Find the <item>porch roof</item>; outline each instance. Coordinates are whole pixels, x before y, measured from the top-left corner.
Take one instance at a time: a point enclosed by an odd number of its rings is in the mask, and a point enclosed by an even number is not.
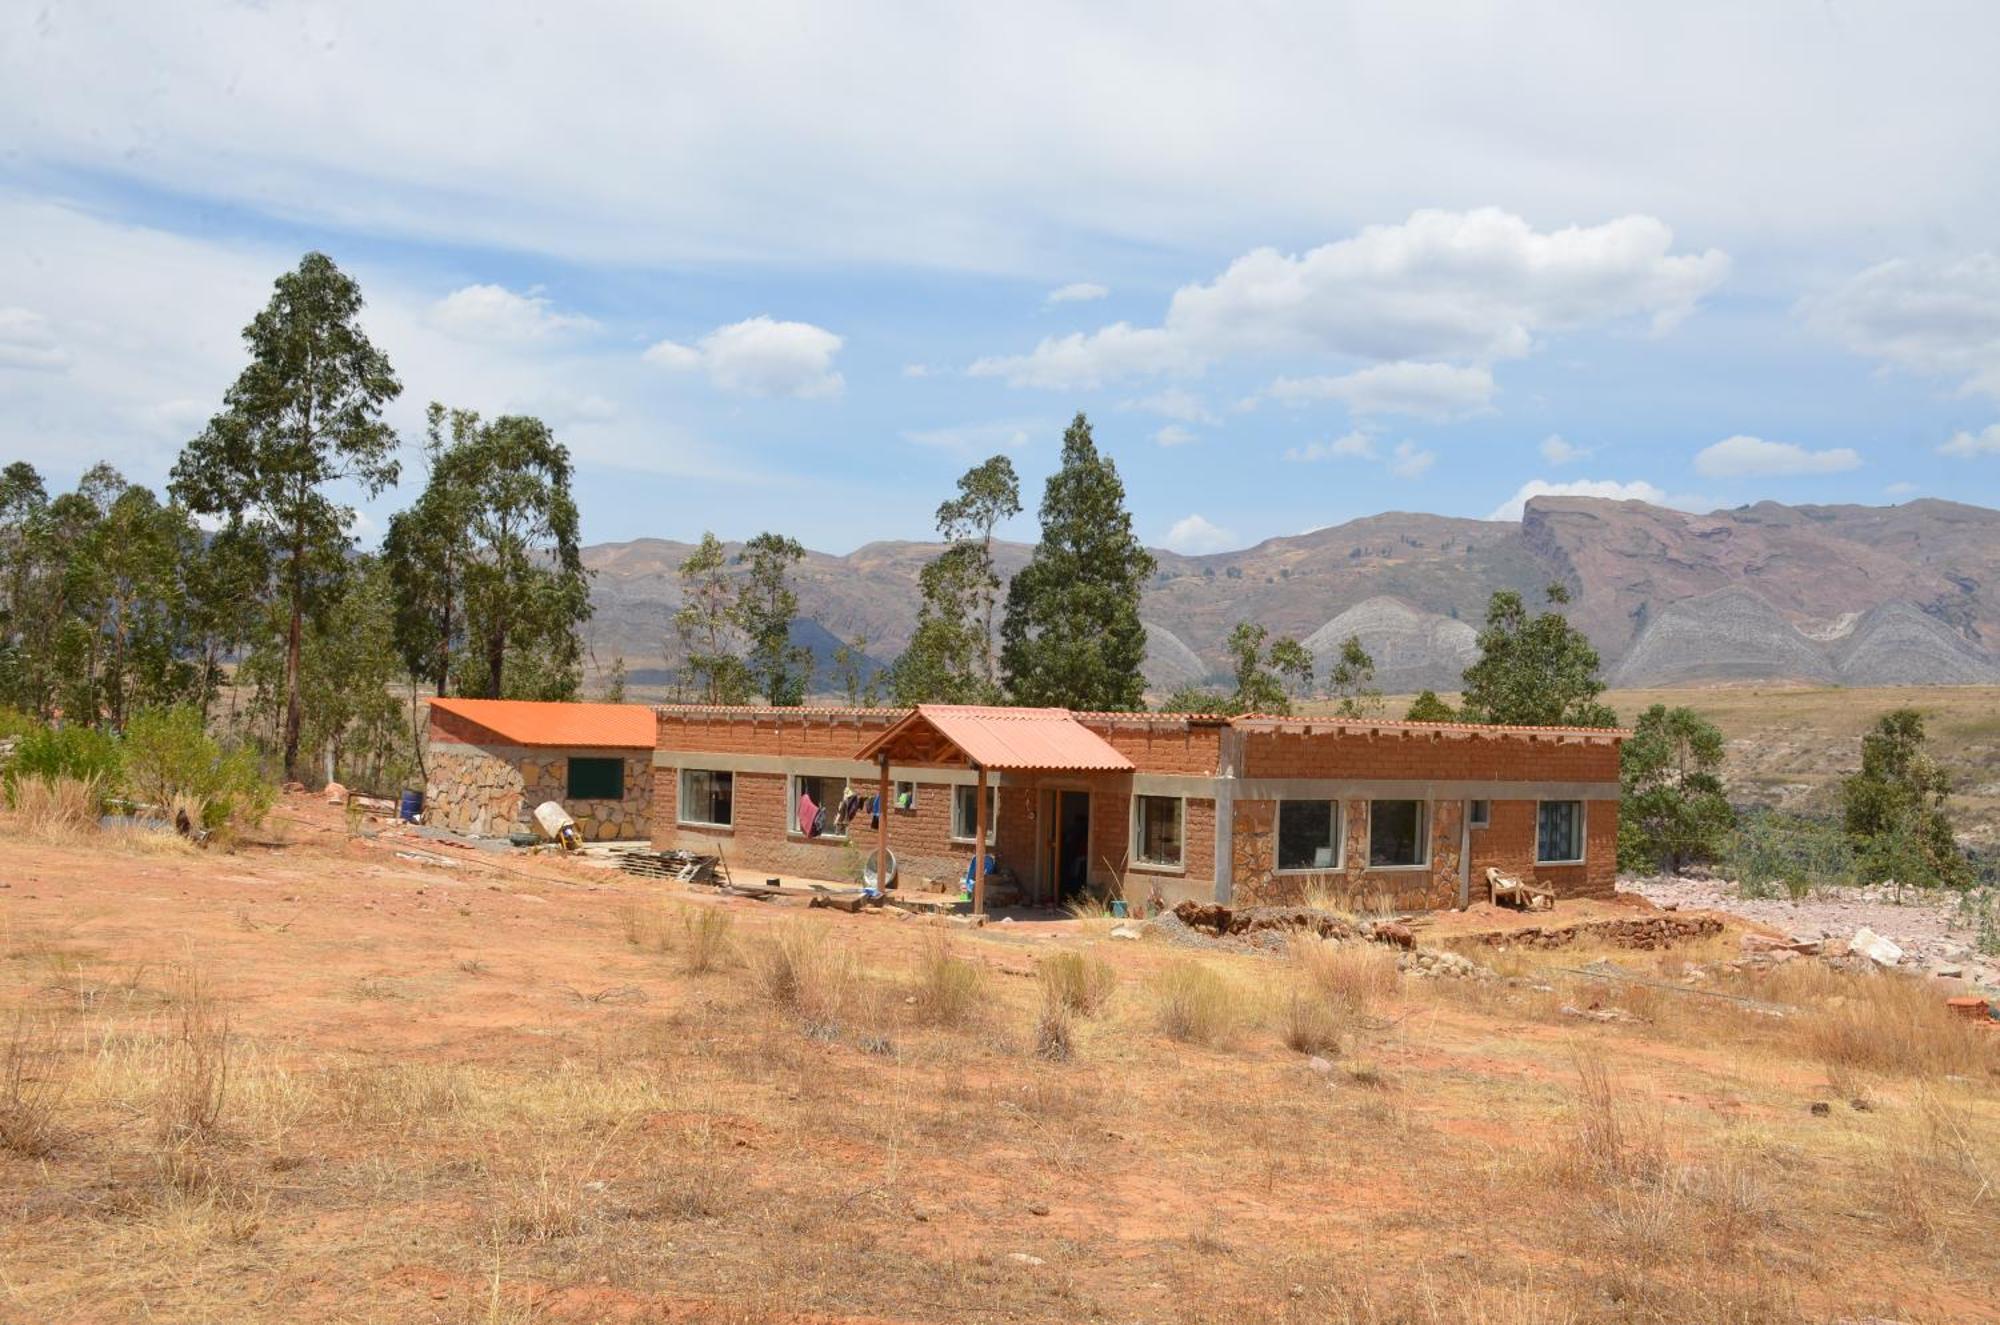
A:
[[[1067,709],[923,704],[861,748],[855,758],[874,762],[886,754],[892,761],[908,765],[965,766],[1001,771],[1133,771],[1133,763],[1096,733],[1079,723]]]

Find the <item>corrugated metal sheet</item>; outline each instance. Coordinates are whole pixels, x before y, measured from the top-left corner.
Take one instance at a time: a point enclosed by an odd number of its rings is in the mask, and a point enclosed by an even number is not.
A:
[[[642,705],[632,705],[442,698],[431,701],[435,711],[457,715],[489,730],[509,744],[544,747],[653,748],[657,739],[657,721],[652,709]]]
[[[869,760],[883,747],[893,751],[915,723],[930,727],[975,764],[994,770],[1029,771],[1132,771],[1134,764],[1105,740],[1076,721],[1066,709],[936,705],[921,705],[907,718],[866,745],[855,757]]]

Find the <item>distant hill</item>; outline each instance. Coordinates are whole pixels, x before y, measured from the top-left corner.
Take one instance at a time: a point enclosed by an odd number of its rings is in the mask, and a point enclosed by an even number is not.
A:
[[[1222,643],[1237,621],[1250,620],[1307,642],[1324,666],[1351,633],[1375,656],[1384,690],[1455,689],[1492,591],[1512,588],[1538,604],[1545,585],[1560,581],[1572,592],[1571,616],[1601,650],[1607,676],[1626,686],[1715,679],[1807,679],[1856,685],[2000,682],[2000,511],[1933,499],[1887,507],[1758,505],[1699,516],[1632,501],[1546,496],[1531,500],[1518,524],[1396,512],[1373,516],[1232,552],[1196,557],[1155,549],[1160,567],[1141,604],[1148,631],[1147,680],[1157,691],[1219,677],[1227,670]],[[939,549],[929,542],[872,543],[844,556],[810,552],[797,575],[803,621],[794,633],[822,659],[820,689],[833,686],[826,662],[836,642],[865,634],[870,665],[888,663],[905,647],[915,623],[918,571]],[[591,641],[601,665],[622,652],[635,675],[661,667],[680,593],[675,571],[691,545],[667,539],[587,547],[583,559],[596,573]],[[998,546],[1003,575],[1027,561],[1027,545]]]

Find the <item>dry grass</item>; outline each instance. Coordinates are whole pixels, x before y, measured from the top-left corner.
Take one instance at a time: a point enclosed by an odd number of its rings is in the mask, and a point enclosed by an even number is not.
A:
[[[47,843],[76,843],[99,833],[103,790],[101,779],[62,776],[51,779],[24,776],[11,781],[8,787],[8,799],[19,835]]]
[[[824,1039],[838,1033],[840,1020],[858,984],[858,968],[851,954],[836,945],[827,928],[810,921],[794,920],[779,923],[756,951],[752,961],[765,994],[780,1010],[797,1018],[808,1033]]]
[[[689,974],[704,974],[723,967],[731,952],[734,921],[730,913],[715,906],[703,905],[682,906],[680,915],[683,958],[683,967]]]
[[[935,932],[927,941],[919,957],[912,996],[915,1013],[920,1022],[934,1026],[955,1027],[964,1025],[979,1012],[986,981],[981,965],[959,955],[949,937],[942,932]]]
[[[159,1073],[159,1085],[154,1107],[156,1129],[163,1148],[169,1153],[212,1140],[218,1131],[226,1101],[230,1072],[229,1019],[197,971],[184,967],[172,973],[173,1029]]]
[[[1832,995],[1821,1008],[1798,1020],[1798,1033],[1806,1049],[1824,1064],[1836,1085],[1847,1085],[1855,1071],[1933,1079],[1945,1077],[1986,1077],[2000,1070],[2000,1038],[1948,1013],[1935,989],[1926,982],[1885,973],[1858,977],[1847,992]]]
[[[1202,962],[1184,957],[1159,970],[1151,982],[1157,1028],[1175,1040],[1212,1047],[1225,1043],[1249,1018],[1246,995],[1224,976]]]
[[[1402,985],[1395,952],[1386,946],[1367,943],[1339,943],[1306,936],[1296,936],[1290,944],[1289,955],[1304,981],[1323,998],[1343,1003],[1354,1014],[1364,1014],[1377,1000],[1394,995]]]
[[[1038,1058],[1051,1062],[1067,1062],[1074,1056],[1076,1049],[1075,1014],[1070,1005],[1050,990],[1044,997],[1036,1020],[1034,1038],[1034,1052]]]
[[[1349,1031],[1352,1015],[1349,1005],[1342,1001],[1328,998],[1315,989],[1294,990],[1279,1012],[1280,1036],[1286,1047],[1296,1052],[1311,1055],[1338,1056]]]
[[[53,1030],[23,1014],[17,1016],[0,1063],[0,1149],[33,1160],[54,1154],[64,1135],[59,1119],[64,1080],[58,1075],[60,1053]]]
[[[1094,1017],[1102,1012],[1117,987],[1117,974],[1111,964],[1100,957],[1086,952],[1069,950],[1046,955],[1037,963],[1037,974],[1043,988],[1045,1001],[1054,1000],[1070,1012],[1083,1017]]]

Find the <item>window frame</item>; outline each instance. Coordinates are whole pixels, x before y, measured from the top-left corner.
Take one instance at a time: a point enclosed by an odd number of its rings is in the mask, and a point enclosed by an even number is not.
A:
[[[811,841],[844,842],[848,840],[848,832],[825,831],[815,835],[809,832],[810,825],[801,826],[797,824],[798,800],[804,790],[800,784],[807,780],[821,783],[839,781],[845,786],[849,784],[850,779],[835,776],[792,773],[787,778],[788,793],[786,812],[789,836]],[[815,800],[819,810],[830,810],[837,802]],[[828,820],[830,825],[834,816],[829,815]]]
[[[1468,826],[1473,829],[1486,829],[1491,827],[1492,800],[1488,798],[1468,799],[1466,814]],[[1483,808],[1483,813],[1478,812]]]
[[[1187,796],[1134,792],[1130,808],[1130,852],[1133,868],[1148,871],[1185,873],[1187,866]],[[1151,860],[1144,857],[1141,850],[1144,834],[1144,825],[1140,802],[1148,800],[1171,802],[1175,807],[1179,859],[1172,862]]]
[[[1315,798],[1311,797],[1279,798],[1273,821],[1273,873],[1288,875],[1305,875],[1342,871],[1345,867],[1345,803],[1338,797]],[[1284,810],[1287,804],[1327,804],[1332,809],[1333,863],[1325,866],[1318,865],[1287,867],[1282,864],[1283,838],[1282,826]]]
[[[676,819],[677,825],[699,828],[722,829],[734,829],[734,770],[683,766],[677,772]],[[729,806],[730,816],[727,822],[688,818],[689,800],[688,779],[691,774],[705,774],[711,779],[720,776],[730,779]],[[712,781],[708,805],[713,806]]]
[[[977,783],[956,783],[951,786],[950,821],[948,825],[948,841],[969,845],[975,843],[977,802]],[[989,798],[986,845],[989,849],[994,846],[997,836],[997,824],[1000,802],[998,785],[989,781],[988,790]],[[970,793],[969,805],[975,817],[972,823],[960,824],[960,799],[962,793]]]
[[[1580,799],[1568,798],[1562,799],[1538,800],[1535,826],[1536,846],[1536,865],[1562,866],[1567,865],[1579,865],[1587,863],[1588,847],[1588,802]],[[1570,858],[1542,859],[1542,820],[1543,806],[1572,805],[1576,807],[1576,817],[1574,827],[1576,855]]]
[[[914,812],[918,806],[918,782],[907,779],[900,779],[892,782],[889,808],[907,813]],[[906,788],[910,799],[907,807],[898,803],[904,792]]]
[[[1381,797],[1369,799],[1368,846],[1366,869],[1370,871],[1412,871],[1430,869],[1432,862],[1432,837],[1433,813],[1432,804],[1428,799],[1407,797]],[[1416,842],[1420,858],[1412,863],[1392,864],[1377,864],[1374,858],[1374,846],[1377,817],[1375,807],[1381,804],[1415,804],[1418,808]]]
[[[627,771],[625,758],[621,756],[572,756],[564,758],[564,799],[580,801],[605,801],[622,802],[627,796]],[[617,787],[616,794],[611,796],[585,795],[576,791],[574,781],[576,769],[579,763],[587,765],[609,765],[616,769]]]

